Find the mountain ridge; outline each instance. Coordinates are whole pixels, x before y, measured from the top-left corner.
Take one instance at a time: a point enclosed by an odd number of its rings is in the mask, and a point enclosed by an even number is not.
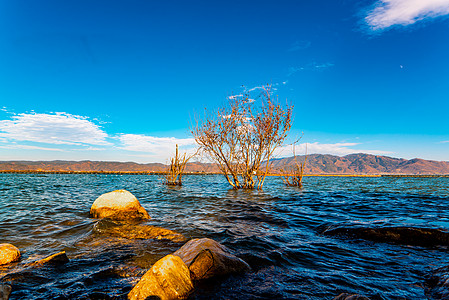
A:
[[[417,158],[412,159],[396,158],[386,156],[374,155],[363,153],[357,153],[340,156],[325,154],[313,154],[307,155],[305,170],[305,174],[336,174],[349,175],[392,174],[427,175],[438,175],[449,174],[449,162],[441,161],[428,160]],[[78,161],[65,161],[61,160],[47,161],[25,161],[0,161],[0,171],[5,172],[17,171],[72,172],[164,172],[167,168],[166,164],[158,163],[150,163],[142,164],[134,162],[100,161],[92,161],[88,160]],[[295,165],[295,157],[285,157],[287,158],[276,158],[271,161],[271,173],[279,173],[283,170],[288,170]],[[220,171],[214,163],[191,162],[187,164],[186,172],[196,172],[215,173]],[[301,162],[305,159],[304,155],[296,157],[296,162]]]
[[[449,174],[449,162],[443,161],[426,160],[418,158],[408,160],[403,158],[399,158],[361,153],[356,153],[343,156],[339,156],[324,154],[315,154],[307,155],[307,159],[305,167],[305,174],[407,174],[416,175]],[[273,160],[272,167],[278,170],[282,169],[284,165],[294,164],[294,157],[278,159]],[[304,161],[304,156],[297,156],[297,161],[300,162]]]

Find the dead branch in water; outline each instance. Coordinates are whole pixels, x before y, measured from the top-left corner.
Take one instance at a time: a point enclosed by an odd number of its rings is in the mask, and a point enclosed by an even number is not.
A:
[[[175,156],[171,158],[170,159],[170,163],[168,167],[167,173],[165,176],[165,183],[166,185],[175,186],[182,186],[182,179],[183,173],[188,162],[196,153],[191,155],[187,155],[187,153],[180,155],[178,150],[178,146],[176,143],[176,147]]]
[[[281,169],[282,177],[282,179],[285,185],[295,187],[302,187],[302,181],[304,173],[306,163],[307,159],[307,143],[306,146],[306,153],[304,157],[304,161],[303,162],[299,162],[297,161],[297,157],[295,151],[295,142],[292,146],[293,148],[294,162],[294,166],[287,168],[287,166],[284,166],[284,169]]]

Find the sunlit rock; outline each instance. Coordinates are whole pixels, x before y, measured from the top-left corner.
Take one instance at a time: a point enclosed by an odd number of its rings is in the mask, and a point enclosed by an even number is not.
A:
[[[8,300],[9,298],[10,292],[11,294],[12,289],[11,285],[5,284],[0,284],[0,300]]]
[[[150,270],[145,273],[145,274],[128,295],[128,299],[133,300],[137,300],[152,299],[148,297],[154,296],[154,298],[158,297],[162,300],[179,299],[186,299],[193,290],[193,285],[190,276],[189,270],[182,260],[178,257],[173,255],[167,255],[156,262]]]
[[[94,218],[108,218],[116,220],[141,219],[148,219],[150,218],[146,210],[141,206],[139,202],[134,195],[129,192],[125,190],[118,190],[101,195],[96,199],[91,208],[90,213]]]
[[[370,298],[361,295],[355,294],[343,293],[332,299],[335,300],[370,300]]]
[[[121,224],[118,222],[107,220],[102,220],[94,226],[94,231],[103,235],[107,236],[111,236],[124,238],[129,239],[163,239],[170,240],[176,242],[182,242],[186,240],[184,236],[181,234],[171,230],[159,227],[146,225],[128,224]]]
[[[193,239],[189,241],[182,247],[172,254],[180,257],[189,268],[191,274],[192,280],[198,280],[210,278],[215,276],[243,272],[250,270],[250,266],[246,262],[231,254],[227,248],[214,240],[206,238],[200,239]]]
[[[19,260],[20,256],[20,252],[18,248],[11,244],[3,243],[5,244],[0,244],[0,265],[7,264]]]
[[[69,262],[69,260],[64,250],[61,252],[57,253],[47,257],[31,263],[26,266],[37,267],[38,267],[42,266],[46,264],[50,264],[55,265],[62,264],[68,262]]]

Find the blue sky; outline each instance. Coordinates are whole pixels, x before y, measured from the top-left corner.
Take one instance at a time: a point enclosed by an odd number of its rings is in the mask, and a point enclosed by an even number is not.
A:
[[[195,116],[206,108],[213,109],[221,106],[229,95],[241,93],[243,86],[251,88],[270,83],[279,99],[294,104],[294,120],[290,141],[304,132],[301,144],[308,144],[308,153],[326,153],[338,155],[361,152],[407,158],[420,158],[449,161],[449,0],[407,0],[227,1],[42,1],[0,0],[0,160],[102,160],[148,162],[166,162],[177,142],[184,150],[195,146],[188,129]],[[282,155],[291,155],[287,149]]]

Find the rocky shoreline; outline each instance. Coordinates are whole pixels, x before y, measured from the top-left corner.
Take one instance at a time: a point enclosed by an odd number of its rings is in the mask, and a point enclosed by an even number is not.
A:
[[[126,190],[117,190],[100,196],[93,203],[90,210],[91,217],[101,219],[92,230],[106,236],[117,237],[127,239],[163,239],[185,244],[177,250],[159,259],[144,273],[134,274],[129,270],[120,270],[126,276],[140,277],[141,278],[127,294],[115,295],[113,299],[122,299],[126,298],[131,300],[150,299],[186,299],[193,294],[197,285],[212,278],[219,280],[224,277],[233,274],[241,274],[252,270],[248,263],[232,254],[232,251],[214,240],[207,238],[186,239],[183,235],[169,229],[144,224],[150,217],[146,210],[140,204],[136,197]],[[431,229],[395,228],[391,227],[379,228],[362,228],[341,227],[325,229],[321,234],[332,236],[367,240],[375,242],[394,243],[427,247],[449,247],[449,233],[439,230]],[[0,266],[9,266],[9,271],[1,276],[0,293],[0,300],[7,300],[14,289],[14,281],[32,274],[34,270],[48,266],[62,266],[71,260],[64,251],[28,262],[29,259],[22,262],[20,250],[11,244],[0,244]],[[433,271],[428,277],[423,284],[428,294],[437,299],[444,299],[449,295],[448,274],[448,266]],[[343,293],[335,297],[334,300],[364,300],[369,298],[362,295]],[[107,293],[95,292],[91,299],[112,299]]]

